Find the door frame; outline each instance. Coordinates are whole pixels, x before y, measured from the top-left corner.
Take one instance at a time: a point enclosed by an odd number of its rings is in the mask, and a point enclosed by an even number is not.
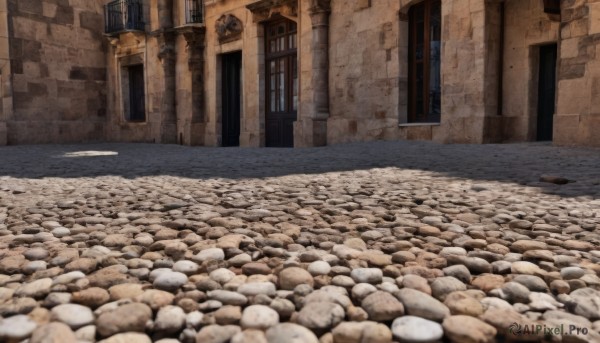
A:
[[[219,69],[219,81],[218,88],[220,96],[218,96],[220,117],[220,132],[221,142],[220,146],[225,147],[235,147],[240,145],[242,127],[243,109],[243,54],[242,50],[236,50],[230,51],[218,55],[220,68]],[[231,143],[225,139],[225,121],[226,119],[225,112],[227,108],[226,101],[226,95],[225,88],[227,84],[225,75],[226,69],[226,57],[239,56],[239,126],[238,124],[239,134],[236,142]]]
[[[134,123],[143,123],[147,121],[146,101],[145,68],[144,64],[135,64],[127,66],[128,92],[128,118],[125,118],[126,121]],[[133,81],[137,78],[141,78],[140,83],[135,85]],[[138,95],[141,95],[141,100],[143,101],[136,100]],[[141,118],[137,116],[141,114]]]
[[[543,49],[548,48],[553,48],[555,52],[554,85],[554,100],[553,98],[554,106],[554,112],[551,117],[554,118],[556,111],[558,84],[558,58],[559,51],[557,42],[550,42],[538,45],[537,44],[534,55],[534,63],[533,67],[535,71],[534,85],[536,97],[532,99],[535,105],[535,110],[533,113],[532,123],[535,128],[532,133],[532,140],[537,141],[553,141],[553,134],[554,124],[552,119],[551,125],[552,129],[550,140],[540,138],[540,119],[542,88],[542,57]]]
[[[269,118],[272,114],[271,97],[271,79],[270,62],[284,58],[288,59],[285,63],[285,67],[284,77],[286,85],[285,92],[286,110],[278,113],[285,115],[294,116],[294,122],[298,120],[299,94],[299,75],[298,36],[298,22],[282,16],[276,16],[270,20],[263,22],[263,28],[264,34],[262,38],[264,46],[264,81],[265,83],[264,92],[265,115],[264,114],[265,130],[265,146],[269,147],[269,135],[268,124]],[[279,52],[269,52],[271,46],[269,28],[282,23],[288,23],[287,31],[284,37],[286,37],[285,42],[286,50]],[[295,60],[296,69],[297,95],[296,107],[294,110],[294,76],[293,74],[294,70],[293,63]],[[295,140],[293,127],[291,135],[291,145],[275,145],[278,147],[293,147]],[[289,38],[291,34],[295,35],[294,47],[290,47],[290,40]],[[295,31],[290,31],[289,24],[295,25]]]

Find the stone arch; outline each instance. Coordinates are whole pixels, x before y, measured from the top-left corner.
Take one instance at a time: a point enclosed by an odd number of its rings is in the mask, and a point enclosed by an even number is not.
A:
[[[411,7],[414,5],[424,1],[425,0],[400,0],[400,14],[404,16],[408,15],[408,13]]]
[[[273,19],[274,17],[281,16],[298,23],[298,5],[296,1],[291,2],[279,0],[271,0],[269,1],[261,0],[246,6],[252,13],[254,23],[264,22]]]

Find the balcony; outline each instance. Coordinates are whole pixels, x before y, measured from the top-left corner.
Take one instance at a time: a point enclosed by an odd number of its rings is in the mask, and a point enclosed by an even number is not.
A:
[[[108,34],[116,33],[126,31],[144,31],[145,25],[143,15],[143,5],[141,0],[116,0],[109,3],[105,6],[105,32]]]
[[[185,0],[186,22],[188,24],[204,24],[204,9],[202,0]]]

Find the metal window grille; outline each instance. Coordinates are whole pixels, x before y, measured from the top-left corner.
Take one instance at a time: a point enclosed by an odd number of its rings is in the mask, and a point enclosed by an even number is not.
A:
[[[204,23],[204,15],[203,0],[185,0],[186,6],[186,23],[190,24],[191,23]]]
[[[141,0],[116,0],[109,3],[105,6],[105,33],[111,33],[130,30],[134,30],[143,31],[145,26],[143,18],[143,5]]]

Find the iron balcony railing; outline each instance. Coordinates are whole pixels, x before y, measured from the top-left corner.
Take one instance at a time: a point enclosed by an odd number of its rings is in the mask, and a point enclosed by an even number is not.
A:
[[[116,0],[109,3],[105,6],[105,33],[112,33],[131,30],[144,31],[145,25],[143,17],[143,6],[141,0]]]
[[[186,23],[191,24],[200,23],[204,23],[204,15],[203,0],[185,0],[186,8]]]

